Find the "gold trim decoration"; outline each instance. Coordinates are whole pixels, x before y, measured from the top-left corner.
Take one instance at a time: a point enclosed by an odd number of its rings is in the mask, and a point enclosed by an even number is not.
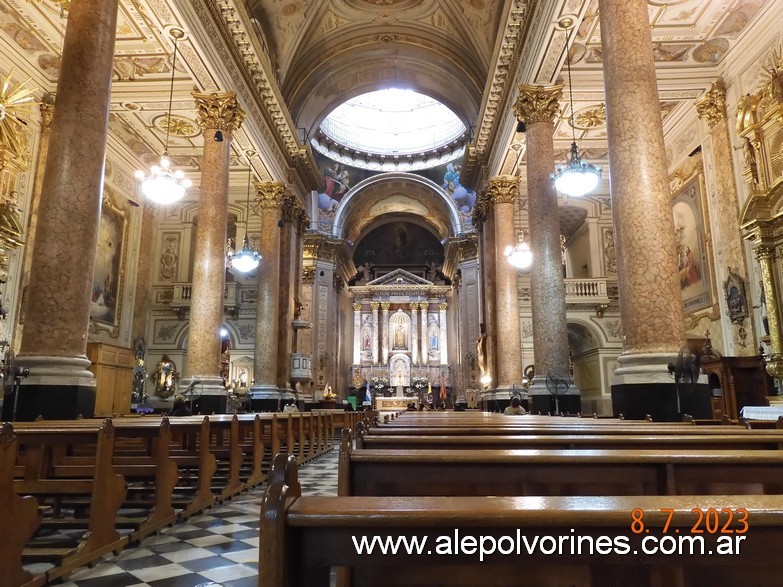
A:
[[[357,312],[361,311],[363,304],[361,303],[354,303],[353,306],[354,311]]]
[[[371,308],[373,311],[377,311],[380,309],[381,303],[379,302],[371,302]]]
[[[198,122],[202,130],[214,129],[229,132],[233,132],[239,129],[245,118],[246,113],[238,104],[235,92],[217,93],[195,93],[191,94],[195,98]]]
[[[6,169],[21,173],[27,170],[30,164],[29,141],[26,126],[30,107],[34,102],[34,88],[28,86],[30,78],[20,83],[13,83],[13,69],[2,82],[0,89],[0,173]]]
[[[255,201],[260,208],[281,208],[285,200],[288,196],[290,192],[285,182],[254,182],[254,186],[256,190],[256,194]]]
[[[381,307],[382,311],[386,312],[389,311],[391,303],[389,302],[381,302]]]
[[[726,103],[725,105],[726,94],[725,87],[722,80],[718,79],[712,85],[706,94],[696,101],[695,106],[699,117],[707,121],[709,128],[713,128],[717,124],[722,121],[726,120]]]
[[[447,302],[442,302],[438,304],[439,309],[444,311],[447,310],[448,304]]]
[[[546,123],[553,123],[560,107],[559,102],[562,97],[563,85],[545,86],[535,86],[519,84],[519,95],[513,107],[513,111],[517,119],[528,124],[541,122]]]
[[[507,175],[494,177],[489,180],[487,191],[487,199],[492,202],[492,207],[499,204],[513,204],[519,192],[519,182],[516,176]]]

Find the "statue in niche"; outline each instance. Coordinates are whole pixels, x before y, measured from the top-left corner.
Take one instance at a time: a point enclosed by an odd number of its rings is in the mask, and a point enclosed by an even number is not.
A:
[[[394,343],[393,350],[402,350],[406,349],[405,325],[398,323],[395,326]]]

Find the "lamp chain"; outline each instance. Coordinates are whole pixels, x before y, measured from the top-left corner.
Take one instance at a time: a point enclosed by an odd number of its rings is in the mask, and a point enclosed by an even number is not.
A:
[[[172,63],[172,71],[170,83],[170,90],[166,130],[166,137],[165,141],[164,152],[168,152],[169,139],[171,126],[172,126],[171,115],[173,100],[174,81],[177,52],[177,45],[178,37],[174,35],[174,47]]]
[[[570,112],[569,121],[572,128],[572,132],[573,142],[576,143],[576,130],[574,124],[574,114],[573,93],[572,84],[571,63],[569,47],[569,33],[571,29],[566,29],[566,36],[565,51],[567,70],[568,74],[569,88]]]

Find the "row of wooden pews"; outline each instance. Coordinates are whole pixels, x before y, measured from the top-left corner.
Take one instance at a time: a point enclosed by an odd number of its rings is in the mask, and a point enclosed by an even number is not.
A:
[[[253,414],[176,417],[124,417],[102,420],[45,421],[4,424],[0,430],[0,516],[14,532],[12,540],[0,539],[0,585],[11,587],[33,587],[68,575],[77,568],[109,553],[118,551],[179,520],[187,518],[266,480],[273,453],[291,454],[299,465],[332,449],[335,438],[334,417],[329,414],[294,413],[290,414]],[[22,567],[34,563],[50,563],[50,570],[33,576]],[[352,425],[356,424],[360,415],[348,416]]]
[[[339,497],[329,498],[300,497],[295,463],[281,454],[276,461],[262,512],[261,587],[448,585],[595,587],[630,585],[652,586],[779,585],[776,560],[764,556],[765,548],[783,539],[783,431],[746,429],[740,425],[702,426],[692,422],[654,424],[650,422],[539,416],[509,417],[485,414],[412,412],[378,425],[360,422],[355,449],[348,434],[342,439],[339,460]],[[452,551],[439,557],[429,549],[419,554],[379,554],[357,554],[357,543],[377,536],[391,544],[408,546],[413,538],[448,541]],[[639,550],[647,537],[669,547],[681,539],[701,539],[705,553],[679,555],[647,554]],[[460,534],[495,549],[481,560],[476,548],[456,552]],[[528,542],[542,538],[562,547],[553,554],[539,549],[527,554]],[[574,537],[584,539],[585,551],[573,553]],[[594,547],[600,540],[627,550]],[[505,556],[501,544],[512,549]]]

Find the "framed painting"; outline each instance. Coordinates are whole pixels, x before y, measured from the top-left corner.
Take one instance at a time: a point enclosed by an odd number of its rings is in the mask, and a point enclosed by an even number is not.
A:
[[[107,330],[114,337],[118,336],[124,284],[128,219],[125,211],[115,204],[108,193],[103,202],[100,221],[95,266],[91,289],[90,317],[94,331]]]
[[[705,234],[705,222],[700,174],[696,173],[689,179],[674,193],[672,205],[677,251],[677,261],[682,299],[685,313],[689,314],[713,306],[710,257]]]

